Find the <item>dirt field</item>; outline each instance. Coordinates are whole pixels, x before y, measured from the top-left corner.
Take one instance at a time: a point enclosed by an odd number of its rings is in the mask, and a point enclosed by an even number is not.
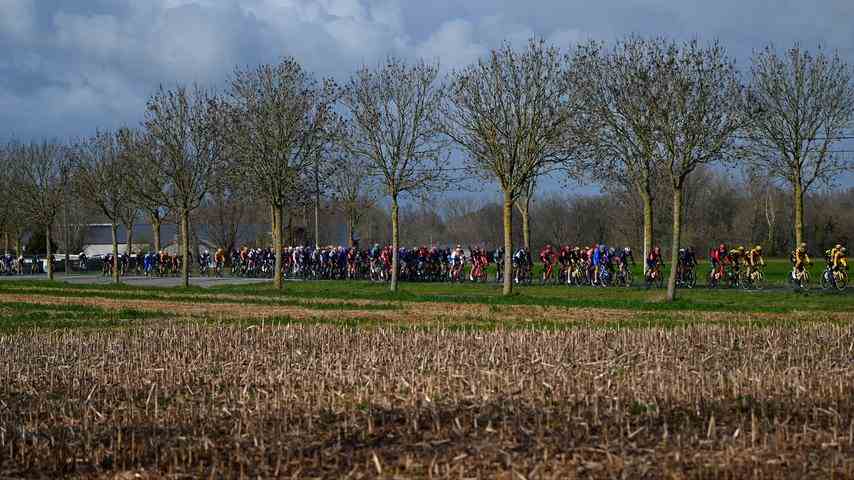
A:
[[[709,323],[773,321],[808,322],[818,318],[826,322],[848,322],[854,320],[854,312],[799,312],[787,313],[674,311],[650,313],[629,310],[598,308],[567,308],[543,306],[466,304],[431,302],[397,302],[393,303],[365,300],[350,300],[341,308],[327,308],[340,302],[333,299],[325,300],[312,299],[300,301],[301,306],[271,305],[255,305],[245,302],[256,297],[229,295],[211,295],[207,298],[217,298],[217,303],[206,303],[206,295],[194,295],[193,301],[141,299],[114,299],[97,297],[94,289],[89,297],[60,297],[48,295],[3,295],[5,301],[51,305],[85,305],[117,310],[127,308],[164,313],[167,317],[203,317],[221,320],[238,319],[268,319],[285,317],[296,321],[315,320],[332,322],[343,319],[368,322],[375,325],[427,326],[432,325],[491,325],[510,324],[517,326],[540,324],[545,321],[554,326],[571,323],[592,324],[600,323],[618,325],[627,321],[660,318],[686,323],[702,322]]]
[[[327,298],[216,292],[88,288],[69,291],[23,285],[20,292],[3,292],[0,318],[20,322],[0,337],[0,478],[513,478],[854,478],[854,311],[713,312]],[[66,316],[82,323],[38,323]]]
[[[560,332],[417,332],[383,328],[351,329],[323,326],[250,327],[158,325],[82,332],[24,333],[0,338],[0,354],[5,359],[0,386],[0,474],[8,476],[159,477],[224,477],[573,478],[837,478],[854,476],[854,372],[851,367],[852,328],[825,325],[792,330],[771,328],[701,327],[613,331],[582,329]]]

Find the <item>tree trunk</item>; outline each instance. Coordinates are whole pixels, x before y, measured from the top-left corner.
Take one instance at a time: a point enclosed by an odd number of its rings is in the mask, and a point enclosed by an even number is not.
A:
[[[115,221],[111,223],[112,243],[112,253],[113,257],[112,276],[113,283],[118,284],[120,283],[120,275],[118,261],[118,248],[117,231],[118,227]]]
[[[512,216],[513,202],[510,192],[504,191],[503,217],[504,231],[504,247],[505,251],[504,260],[504,273],[502,294],[506,296],[512,294],[512,259],[513,255],[512,234]]]
[[[348,248],[353,248],[354,244],[353,239],[353,226],[354,222],[353,221],[352,216],[348,215],[346,223]]]
[[[8,255],[10,247],[10,243],[8,231],[4,231],[4,255]]]
[[[395,292],[398,290],[398,279],[399,257],[399,210],[397,196],[392,196],[392,246],[393,250],[391,278],[390,287],[390,291]]]
[[[803,230],[804,232],[804,197],[801,183],[799,180],[794,183],[794,225],[795,247],[796,248],[804,242]]]
[[[672,237],[670,265],[670,270],[667,287],[667,301],[670,302],[674,301],[676,297],[676,278],[677,270],[676,266],[679,259],[679,248],[681,241],[682,215],[682,203],[683,187],[680,183],[679,187],[674,187],[673,194],[673,214]]]
[[[181,212],[181,244],[182,266],[182,284],[185,288],[189,287],[189,239],[189,211],[184,208]]]
[[[524,248],[530,251],[530,205],[531,197],[525,197],[523,202],[516,203],[517,208],[520,213],[522,224],[523,244]]]
[[[52,262],[50,260],[52,252],[51,249],[51,228],[49,224],[46,228],[46,258],[45,256],[47,274],[50,281],[54,280],[54,275]]]
[[[20,234],[16,234],[15,243],[16,255],[19,259],[24,254],[22,240]]]
[[[320,245],[319,238],[320,240],[319,233],[319,194],[317,194],[315,198],[314,207],[314,228],[315,244],[315,248],[319,248],[319,243]]]
[[[64,273],[67,277],[71,273],[70,262],[70,241],[69,234],[70,230],[69,227],[68,218],[67,195],[63,205],[63,209],[64,249],[65,253],[64,266]]]
[[[129,259],[133,251],[133,240],[134,228],[132,223],[130,224],[126,224],[125,226],[127,233],[127,238],[126,249]]]
[[[769,186],[767,193],[766,191],[765,210],[766,221],[768,225],[767,241],[768,245],[768,256],[774,256],[776,252],[774,237],[775,235],[775,227],[776,223],[775,220],[776,216]]]
[[[648,183],[639,189],[639,193],[643,204],[643,253],[644,257],[643,265],[646,265],[646,260],[649,256],[653,247],[653,199]]]
[[[272,206],[273,214],[273,231],[272,233],[275,257],[274,287],[279,290],[283,288],[282,265],[283,260],[282,255],[282,249],[283,245],[282,238],[282,231],[281,227],[283,220],[283,207],[275,205]]]
[[[153,233],[154,251],[159,253],[161,249],[161,221],[158,215],[151,215],[151,225]]]

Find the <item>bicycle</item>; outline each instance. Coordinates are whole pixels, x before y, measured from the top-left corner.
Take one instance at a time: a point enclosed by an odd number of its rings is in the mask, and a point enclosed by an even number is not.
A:
[[[802,266],[800,270],[794,266],[789,278],[789,282],[797,289],[805,290],[809,288],[809,284],[810,278],[809,272],[806,266]]]
[[[847,287],[848,283],[848,271],[841,269],[834,270],[831,265],[828,265],[822,274],[820,281],[821,287],[823,290],[836,289],[843,292]]]
[[[742,272],[739,280],[742,288],[746,290],[763,290],[765,283],[764,269],[760,267],[749,267]]]
[[[694,265],[683,265],[680,269],[679,274],[677,278],[677,286],[681,288],[685,288],[692,289],[696,286],[696,273]]]
[[[645,274],[645,278],[646,288],[650,288],[654,285],[659,288],[663,288],[663,276],[661,272],[661,263],[652,268],[647,270]]]
[[[620,286],[627,287],[631,287],[633,283],[633,275],[630,267],[626,264],[621,262],[616,277],[616,284]]]

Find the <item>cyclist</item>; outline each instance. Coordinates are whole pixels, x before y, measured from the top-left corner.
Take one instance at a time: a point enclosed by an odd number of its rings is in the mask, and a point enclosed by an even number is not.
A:
[[[718,247],[711,250],[709,256],[710,261],[712,264],[713,270],[720,277],[719,273],[722,273],[723,267],[724,264],[728,255],[727,254],[728,250],[725,244],[721,243]]]
[[[806,243],[802,243],[790,254],[790,259],[793,266],[793,278],[800,277],[808,266],[811,264],[811,260],[808,254],[807,255]]]
[[[544,268],[542,279],[544,283],[553,279],[554,269],[557,257],[554,250],[550,244],[546,244],[541,251],[539,256]]]
[[[743,246],[739,246],[733,249],[729,252],[729,258],[730,260],[729,265],[732,270],[732,272],[735,276],[739,276],[738,275],[740,268],[745,261],[745,249]]]
[[[524,247],[522,247],[513,255],[513,263],[516,268],[516,273],[515,278],[516,284],[527,279],[527,270],[530,264],[530,255]]]
[[[747,252],[745,259],[746,259],[747,271],[748,277],[752,277],[754,272],[764,267],[765,265],[765,261],[762,254],[762,245],[757,245]]]
[[[496,282],[501,282],[503,278],[504,268],[504,247],[500,246],[493,252],[492,257],[493,261],[496,265]]]
[[[677,277],[681,283],[689,283],[687,277],[689,272],[693,272],[696,266],[696,256],[692,247],[685,248],[680,248],[678,255]]]
[[[645,277],[650,282],[661,279],[661,270],[664,265],[660,247],[656,246],[651,251],[646,260],[647,271]]]
[[[848,269],[847,248],[839,244],[833,249],[831,257],[831,265],[834,272]]]
[[[6,253],[3,258],[4,269],[6,276],[11,276],[13,273],[13,267],[14,259],[11,253]]]
[[[603,244],[599,244],[594,254],[595,274],[594,280],[598,283],[602,283],[605,281],[605,277],[604,273],[610,268],[611,258],[609,253],[613,250]]]
[[[221,247],[216,250],[214,255],[214,259],[216,267],[216,274],[221,276],[224,269],[225,263],[225,250]]]
[[[210,254],[208,250],[203,250],[199,256],[199,267],[200,275],[207,275],[210,264]]]
[[[656,246],[651,251],[647,258],[647,272],[650,273],[655,270],[660,270],[661,266],[663,265],[663,261],[661,252],[660,247]]]

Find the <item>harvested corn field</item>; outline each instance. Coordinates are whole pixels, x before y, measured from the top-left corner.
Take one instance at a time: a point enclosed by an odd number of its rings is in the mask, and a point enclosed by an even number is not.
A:
[[[179,323],[113,329],[21,332],[0,337],[2,355],[0,473],[5,476],[156,477],[360,477],[445,478],[486,477],[519,478],[798,478],[854,475],[854,369],[852,365],[854,327],[820,324],[798,328],[719,326],[690,326],[681,328],[577,329],[562,331],[494,331],[404,330],[396,328],[343,328],[322,325],[250,326],[206,325]]]

